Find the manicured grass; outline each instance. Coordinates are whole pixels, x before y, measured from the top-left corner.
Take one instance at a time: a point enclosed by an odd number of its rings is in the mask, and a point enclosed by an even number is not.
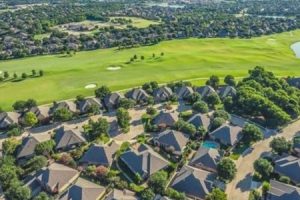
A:
[[[300,39],[300,30],[296,31],[250,39],[191,39],[167,41],[156,45],[122,50],[110,49],[80,52],[71,57],[59,55],[41,56],[0,62],[0,71],[9,71],[11,75],[15,72],[19,74],[25,72],[30,74],[32,69],[38,70],[42,69],[45,73],[44,77],[34,78],[29,78],[23,81],[15,82],[9,82],[0,83],[0,107],[6,109],[10,109],[12,104],[17,100],[32,98],[37,99],[39,104],[49,103],[55,100],[59,100],[73,98],[80,94],[85,95],[93,95],[94,89],[85,89],[84,87],[88,84],[94,83],[98,85],[107,85],[113,90],[118,90],[138,86],[148,81],[154,80],[161,83],[186,79],[193,79],[194,83],[201,84],[210,76],[214,74],[223,77],[229,73],[237,77],[246,76],[249,69],[258,66],[265,66],[268,70],[273,71],[277,76],[300,75],[300,59],[296,59],[290,45]],[[130,64],[126,64],[135,53],[139,59]],[[109,71],[107,67],[121,67],[121,70]],[[152,53],[156,53],[156,57],[152,58]],[[140,60],[140,56],[145,56],[144,60]],[[160,56],[160,52],[164,52],[164,56]]]

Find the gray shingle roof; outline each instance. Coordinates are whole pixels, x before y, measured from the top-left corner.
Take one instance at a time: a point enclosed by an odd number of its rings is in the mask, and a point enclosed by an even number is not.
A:
[[[173,147],[175,151],[174,153],[177,154],[181,154],[181,153],[185,147],[189,139],[187,135],[186,135],[181,132],[173,130],[166,130],[162,132],[157,136],[153,138],[153,140],[160,145],[162,145],[165,147]]]
[[[80,160],[80,163],[85,163],[89,164],[98,165],[111,166],[112,163],[114,158],[114,155],[119,148],[119,145],[114,142],[113,142],[108,146],[93,144],[91,146],[88,150],[83,156]]]
[[[191,87],[185,86],[181,86],[183,87],[178,88],[176,92],[177,96],[181,99],[183,99],[189,97],[190,95],[194,93],[193,88]]]
[[[109,195],[104,199],[107,200],[137,200],[139,199],[134,192],[127,190],[123,190],[113,189]]]
[[[87,110],[93,105],[97,106],[100,109],[102,106],[100,99],[96,98],[86,98],[88,99],[84,99],[84,100],[79,102],[78,104],[78,108],[81,113],[85,113],[89,111]]]
[[[128,98],[132,99],[139,102],[142,101],[147,101],[147,100],[149,96],[146,91],[143,91],[145,90],[138,88],[134,88],[136,89],[133,89],[127,93],[126,94],[125,96]]]
[[[278,173],[282,175],[286,176],[290,178],[293,183],[298,184],[300,183],[300,159],[294,156],[290,155],[283,155],[275,160],[274,163],[275,163],[274,172]]]
[[[226,145],[230,145],[232,146],[236,144],[242,137],[242,128],[238,126],[234,126],[226,124],[223,125],[215,130],[209,134],[211,138],[219,141],[223,144]]]
[[[213,93],[217,93],[216,92],[211,86],[205,85],[207,86],[203,86],[196,89],[196,93],[197,91],[202,97],[206,97]]]
[[[200,147],[193,158],[192,159],[189,164],[196,167],[205,169],[211,171],[216,171],[218,162],[221,160],[221,156],[218,150],[213,148],[208,148]]]
[[[225,86],[221,87],[218,91],[218,93],[220,97],[220,98],[224,98],[228,96],[235,96],[236,94],[236,89],[234,87],[230,86],[226,85],[228,86]]]
[[[300,200],[300,188],[290,185],[286,184],[273,180],[270,181],[271,185],[271,188],[268,193],[267,198],[267,200]]]
[[[104,104],[106,108],[110,110],[111,109],[115,108],[118,104],[120,100],[121,99],[125,97],[120,93],[116,92],[114,93],[112,93],[108,95],[104,98]]]
[[[51,139],[51,135],[47,133],[43,134],[33,134],[30,136],[26,137],[22,140],[22,144],[21,145],[18,149],[18,152],[16,157],[19,159],[25,157],[34,155],[35,151],[35,149],[36,145],[40,143]]]
[[[169,99],[173,94],[172,90],[170,90],[172,89],[166,86],[163,86],[155,90],[153,94],[155,101],[159,102],[161,101],[165,101]]]
[[[56,149],[67,148],[69,148],[73,146],[73,145],[77,145],[86,142],[85,138],[82,136],[81,132],[77,129],[66,129],[63,127],[62,127],[57,130],[55,135]]]
[[[155,123],[153,124],[160,125],[172,126],[176,123],[174,122],[177,122],[179,118],[178,119],[178,114],[174,112],[160,112],[154,119],[153,122]]]
[[[39,121],[42,121],[48,118],[49,118],[50,107],[46,106],[37,106],[32,108],[28,111],[31,112],[33,112],[35,114]]]
[[[17,124],[19,121],[20,114],[15,112],[3,112],[1,113],[0,114],[0,129],[2,128],[4,129],[9,127],[10,125]]]
[[[89,181],[79,177],[75,184],[70,187],[59,199],[60,200],[96,200],[100,199],[100,197],[104,195],[105,191],[105,188],[101,186]]]
[[[72,101],[63,101],[59,102],[55,102],[52,108],[50,108],[50,112],[52,113],[56,111],[57,110],[64,108],[68,109],[71,112],[75,113],[77,111],[77,107],[75,103]]]
[[[169,163],[158,154],[155,152],[149,147],[145,145],[139,145],[141,146],[137,149],[133,149],[132,147],[129,151],[123,153],[120,157],[120,158],[128,167],[134,174],[138,173],[141,177],[144,177],[149,176],[158,171],[167,167]]]
[[[210,125],[210,119],[206,114],[202,114],[198,113],[200,114],[196,114],[191,117],[188,121],[188,123],[189,123],[193,124],[196,128],[200,128],[198,127],[203,126],[207,131]]]
[[[204,170],[198,169],[188,166],[184,166],[176,175],[174,179],[171,184],[171,187],[180,192],[184,192],[187,196],[192,197],[201,198],[199,199],[204,199],[206,195],[210,193],[212,191],[214,180],[216,179],[217,175],[216,173],[212,173]]]

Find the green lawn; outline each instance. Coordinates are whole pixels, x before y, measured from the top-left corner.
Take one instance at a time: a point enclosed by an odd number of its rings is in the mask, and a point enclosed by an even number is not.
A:
[[[42,69],[45,73],[44,77],[36,78],[29,78],[23,81],[17,82],[9,82],[0,83],[0,108],[9,109],[16,100],[31,98],[37,99],[40,104],[49,103],[55,100],[59,100],[72,98],[79,94],[88,95],[93,95],[93,89],[85,89],[86,85],[92,83],[99,85],[108,85],[113,90],[118,90],[140,85],[144,82],[154,80],[161,83],[178,80],[187,79],[196,79],[192,81],[201,85],[210,75],[214,74],[223,77],[229,73],[237,77],[246,76],[248,69],[258,66],[264,66],[278,75],[284,76],[289,75],[300,75],[300,59],[296,59],[290,47],[293,42],[300,40],[300,30],[297,31],[251,39],[191,39],[167,41],[156,45],[122,50],[110,49],[80,52],[70,58],[62,55],[42,56],[0,62],[0,71],[9,71],[11,74],[15,72],[19,74],[25,72],[29,74],[32,69],[38,70]],[[126,64],[134,54],[146,56],[144,60],[139,59],[133,63]],[[114,67],[117,66],[121,67],[121,70],[111,71],[107,70],[108,67]],[[156,58],[152,58],[152,53],[156,53]],[[160,56],[160,52],[164,52],[164,56]]]

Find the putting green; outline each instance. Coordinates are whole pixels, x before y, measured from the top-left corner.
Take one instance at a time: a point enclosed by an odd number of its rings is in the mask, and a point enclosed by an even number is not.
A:
[[[93,83],[99,86],[104,84],[109,86],[113,90],[118,90],[132,87],[140,85],[145,82],[153,80],[163,83],[173,81],[187,79],[196,79],[193,81],[199,84],[204,82],[206,78],[214,74],[223,77],[228,74],[240,77],[245,76],[248,70],[256,66],[263,66],[277,75],[284,76],[291,75],[300,76],[300,59],[297,59],[289,46],[300,39],[300,30],[295,31],[249,39],[188,39],[167,41],[156,45],[122,50],[110,49],[80,52],[71,57],[60,55],[41,56],[0,62],[0,71],[8,71],[11,75],[15,72],[20,76],[23,72],[30,74],[32,69],[45,71],[44,77],[32,78],[17,82],[7,81],[0,83],[0,107],[7,109],[11,109],[11,105],[17,100],[32,98],[36,99],[39,104],[49,103],[55,100],[59,100],[73,98],[79,94],[86,95],[92,95],[94,91],[85,89],[86,85]],[[129,64],[127,62],[136,54],[138,59]],[[116,67],[121,68],[121,70],[108,70]],[[164,52],[164,56],[160,56],[161,52]],[[144,60],[139,59],[144,55]],[[153,58],[153,52],[156,56]]]

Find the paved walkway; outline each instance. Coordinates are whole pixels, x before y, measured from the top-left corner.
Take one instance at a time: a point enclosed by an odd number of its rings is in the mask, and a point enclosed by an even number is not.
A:
[[[252,188],[251,187],[252,174],[254,173],[253,163],[259,158],[263,155],[267,153],[271,150],[269,146],[270,141],[275,137],[279,137],[282,136],[289,140],[292,139],[296,132],[300,130],[300,120],[294,122],[285,128],[284,128],[282,132],[274,136],[269,137],[264,140],[253,145],[253,149],[244,155],[240,156],[236,163],[237,167],[237,171],[236,178],[232,182],[227,185],[226,193],[228,194],[228,200],[247,200],[250,192]]]

